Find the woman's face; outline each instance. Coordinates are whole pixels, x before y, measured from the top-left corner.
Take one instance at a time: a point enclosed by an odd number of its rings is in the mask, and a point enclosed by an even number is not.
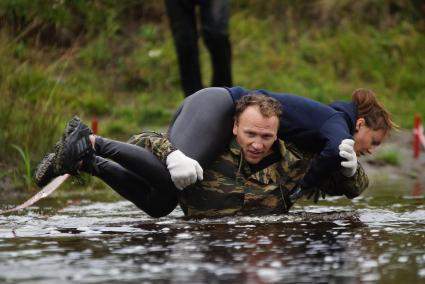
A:
[[[386,134],[383,130],[373,130],[365,125],[365,121],[363,118],[359,118],[356,123],[356,132],[354,135],[355,144],[354,145],[354,149],[357,155],[360,156],[368,154],[372,154],[376,147],[380,145],[384,139]]]

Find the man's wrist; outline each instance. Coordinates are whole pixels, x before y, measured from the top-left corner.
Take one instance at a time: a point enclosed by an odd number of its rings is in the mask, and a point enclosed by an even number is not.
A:
[[[162,154],[163,154],[163,160],[166,164],[167,158],[171,153],[172,153],[178,150],[180,150],[176,147],[168,140],[169,144],[167,148],[165,149],[164,150]]]

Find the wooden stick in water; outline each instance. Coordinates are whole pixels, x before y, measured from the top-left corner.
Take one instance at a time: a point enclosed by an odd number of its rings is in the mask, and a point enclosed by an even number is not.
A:
[[[3,214],[12,212],[20,210],[25,208],[33,204],[39,200],[46,197],[56,190],[56,189],[60,187],[61,184],[67,180],[70,175],[69,174],[65,174],[55,178],[40,191],[30,199],[18,206],[13,208],[4,210],[0,210],[0,214]]]

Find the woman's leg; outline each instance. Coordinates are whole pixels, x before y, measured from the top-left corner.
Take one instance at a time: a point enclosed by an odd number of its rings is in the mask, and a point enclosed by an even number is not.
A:
[[[168,170],[164,164],[155,156],[150,152],[142,147],[101,137],[96,137],[95,142],[95,151],[97,155],[91,165],[85,165],[83,168],[91,167],[89,172],[103,180],[121,195],[132,202],[148,214],[154,217],[160,217],[169,214],[177,205],[177,190],[172,181]],[[105,158],[113,160],[111,161],[105,159]]]
[[[173,144],[186,155],[198,161],[204,168],[217,158],[228,145],[231,139],[232,135],[234,108],[234,104],[229,92],[224,88],[212,87],[203,89],[186,98],[175,114],[168,131],[168,137]]]
[[[171,180],[170,174],[166,166],[153,154],[149,151],[139,146],[106,138],[98,136],[95,139],[95,151],[96,155],[112,160],[139,176],[143,177],[150,183],[155,186],[158,185],[162,185],[161,188],[168,184],[171,190],[176,190]]]
[[[147,180],[116,163],[98,156],[96,156],[95,161],[97,168],[93,173],[93,175],[101,179],[119,194],[126,199],[130,201],[150,216],[155,217],[160,217],[165,216],[172,212],[177,205],[177,200],[176,191],[171,189],[167,190],[168,185],[164,182],[164,185],[152,185]]]

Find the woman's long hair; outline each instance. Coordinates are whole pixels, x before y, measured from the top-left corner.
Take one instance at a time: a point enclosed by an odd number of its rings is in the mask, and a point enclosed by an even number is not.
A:
[[[393,129],[398,127],[391,119],[390,113],[386,110],[382,104],[377,101],[375,93],[372,90],[361,88],[355,90],[352,94],[352,101],[357,107],[357,118],[364,118],[365,120],[366,126],[374,130],[383,130],[386,135],[389,131]]]

